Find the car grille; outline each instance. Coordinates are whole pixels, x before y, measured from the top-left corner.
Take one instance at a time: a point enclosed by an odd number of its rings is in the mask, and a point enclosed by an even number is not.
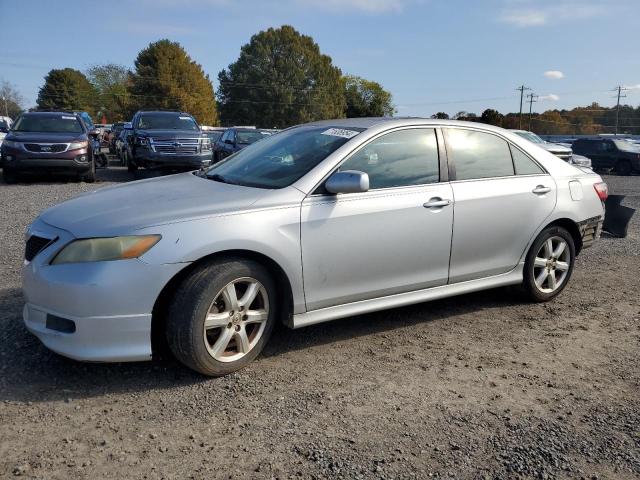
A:
[[[152,150],[159,153],[168,155],[191,154],[195,154],[199,153],[200,143],[199,138],[168,139],[156,138],[151,138],[150,143]]]
[[[68,144],[49,144],[29,143],[25,143],[24,147],[27,151],[35,153],[59,153],[64,152],[68,148]]]
[[[56,240],[54,237],[54,239],[42,237],[36,235],[32,235],[26,242],[25,253],[25,260],[32,261],[39,253]]]

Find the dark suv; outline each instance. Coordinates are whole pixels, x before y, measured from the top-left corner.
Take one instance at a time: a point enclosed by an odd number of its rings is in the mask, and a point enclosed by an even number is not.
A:
[[[227,129],[218,140],[214,143],[214,163],[217,162],[243,148],[272,134],[272,131],[263,130],[252,127],[233,127]]]
[[[572,145],[573,152],[591,158],[593,169],[615,169],[616,173],[620,175],[628,175],[634,172],[640,172],[640,146],[623,139],[599,138],[585,138],[575,140]]]
[[[134,172],[138,167],[177,170],[185,170],[196,169],[210,165],[212,158],[211,142],[190,114],[181,112],[157,111],[139,111],[134,116],[131,123],[131,134],[127,136],[126,149],[126,155],[129,171]]]
[[[90,130],[78,114],[66,112],[28,112],[21,115],[15,122],[2,143],[0,150],[4,180],[8,183],[15,182],[21,172],[61,172],[75,175],[87,182],[95,182],[95,160],[92,145],[98,134],[96,130]]]

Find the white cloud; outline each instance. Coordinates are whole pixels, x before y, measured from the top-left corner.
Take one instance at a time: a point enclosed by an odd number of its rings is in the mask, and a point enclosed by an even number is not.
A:
[[[629,90],[640,90],[640,84],[636,84],[634,85],[628,85],[623,87],[624,89]]]
[[[518,1],[510,0],[502,0],[505,5],[498,18],[502,22],[519,28],[536,27],[570,21],[573,22],[594,17],[606,11],[608,4],[602,0],[522,0]]]
[[[560,98],[558,95],[550,93],[551,94],[540,96],[538,98],[539,101],[550,101],[554,102],[559,100]]]
[[[556,70],[547,70],[549,71],[545,71],[543,75],[548,78],[551,79],[560,79],[564,78],[564,73],[560,71]]]

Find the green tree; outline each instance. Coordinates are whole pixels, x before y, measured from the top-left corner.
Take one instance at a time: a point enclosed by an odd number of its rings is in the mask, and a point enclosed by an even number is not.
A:
[[[431,116],[432,119],[449,119],[449,115],[445,112],[438,112],[432,115]]]
[[[51,69],[45,78],[45,83],[41,88],[37,100],[38,109],[53,110],[86,111],[95,116],[97,101],[97,92],[95,88],[88,80],[83,73],[77,70],[69,68],[62,69]]]
[[[179,43],[164,39],[151,44],[146,48],[140,51],[135,62],[135,71],[131,77],[130,93],[132,97],[130,114],[139,109],[179,110],[187,112],[193,115],[201,124],[218,125],[218,117],[213,86],[208,76],[204,72],[199,64],[192,60]]]
[[[356,76],[348,75],[343,78],[345,86],[345,91],[346,109],[345,113],[347,118],[362,117],[373,117],[392,116],[395,112],[395,108],[392,102],[392,97],[391,93],[385,90],[379,83],[367,80]]]
[[[131,109],[131,97],[128,90],[131,73],[126,67],[115,64],[108,64],[104,65],[94,65],[87,70],[87,76],[98,92],[98,116],[106,116],[108,121],[113,122],[127,120]]]
[[[344,117],[346,106],[344,90],[340,69],[334,66],[330,57],[321,53],[319,47],[310,36],[302,35],[292,27],[286,25],[276,29],[270,28],[252,36],[249,43],[243,46],[238,60],[219,73],[218,97],[222,121],[226,124],[252,124],[264,127],[283,127],[315,120]]]
[[[0,116],[8,116],[15,120],[19,114],[24,111],[24,100],[22,96],[14,86],[5,80],[0,80]]]
[[[497,111],[493,109],[486,109],[481,115],[481,122],[484,123],[497,126],[501,126],[502,124],[503,115]]]

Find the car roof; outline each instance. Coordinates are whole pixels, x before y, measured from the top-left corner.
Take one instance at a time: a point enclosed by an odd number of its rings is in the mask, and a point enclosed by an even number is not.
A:
[[[156,111],[150,110],[152,111],[139,111],[136,113],[141,114],[159,114],[176,115],[176,114],[180,115],[184,115],[193,116],[187,112],[175,111],[162,111],[160,110]]]
[[[504,133],[510,131],[502,128],[479,122],[475,122],[456,120],[436,119],[417,117],[365,117],[363,118],[354,118],[325,120],[309,123],[305,125],[347,128],[358,128],[367,129],[384,125],[385,127],[390,128],[406,126],[414,126],[418,125],[447,127],[446,126],[468,127]]]

